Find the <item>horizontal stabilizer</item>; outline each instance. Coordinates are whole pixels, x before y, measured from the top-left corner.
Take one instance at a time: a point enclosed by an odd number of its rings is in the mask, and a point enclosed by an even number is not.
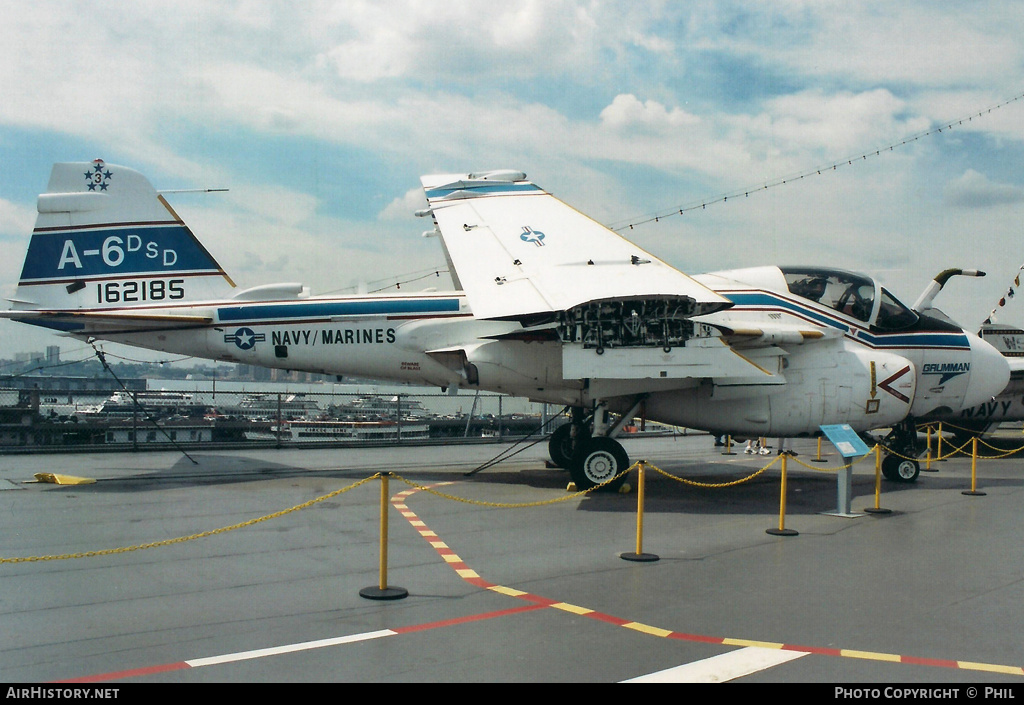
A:
[[[140,330],[183,328],[209,324],[213,321],[212,316],[188,314],[178,314],[120,311],[116,312],[88,311],[28,310],[0,311],[0,318],[10,319],[43,327],[74,333],[78,335],[86,335],[93,331],[109,333],[116,329],[128,332]]]

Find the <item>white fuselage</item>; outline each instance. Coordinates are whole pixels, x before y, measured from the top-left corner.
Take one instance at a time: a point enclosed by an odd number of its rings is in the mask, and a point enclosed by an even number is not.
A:
[[[732,309],[698,319],[711,330],[759,325],[764,332],[797,324],[821,333],[821,339],[787,339],[733,350],[712,339],[718,354],[741,357],[757,375],[716,381],[712,375],[679,379],[665,374],[686,350],[615,349],[626,366],[633,357],[648,359],[649,372],[564,379],[562,342],[541,330],[526,335],[518,322],[477,320],[461,292],[283,299],[271,301],[224,301],[188,305],[188,311],[210,316],[214,324],[190,328],[90,334],[137,346],[245,364],[435,386],[482,389],[546,402],[586,407],[601,399],[614,411],[624,412],[643,398],[642,412],[649,420],[721,432],[793,436],[813,433],[823,424],[848,423],[859,431],[896,424],[907,416],[978,406],[1002,389],[1000,354],[975,336],[960,330],[879,333],[867,323],[794,296],[774,282],[742,283],[732,276],[710,275],[706,283],[736,303]],[[770,277],[775,268],[759,268],[746,278]]]

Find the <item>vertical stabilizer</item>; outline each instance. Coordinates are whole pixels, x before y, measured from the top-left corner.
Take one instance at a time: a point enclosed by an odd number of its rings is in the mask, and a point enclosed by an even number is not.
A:
[[[89,310],[130,306],[160,306],[225,297],[234,284],[193,233],[143,175],[131,169],[98,161],[54,164],[46,193],[38,196],[38,216],[20,278],[14,307],[18,309]]]

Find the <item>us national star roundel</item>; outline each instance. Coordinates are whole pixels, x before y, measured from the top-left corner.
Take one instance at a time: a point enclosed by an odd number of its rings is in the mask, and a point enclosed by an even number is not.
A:
[[[245,350],[249,350],[253,348],[257,342],[265,341],[266,337],[265,334],[258,334],[249,328],[244,327],[238,329],[235,333],[226,335],[224,338],[225,342],[234,342],[239,349]]]

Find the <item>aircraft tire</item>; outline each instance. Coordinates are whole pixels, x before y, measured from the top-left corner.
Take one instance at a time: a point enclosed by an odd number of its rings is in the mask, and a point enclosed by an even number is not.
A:
[[[885,458],[882,463],[882,473],[890,481],[907,483],[916,481],[919,475],[920,469],[919,463],[915,460],[903,458],[891,455]]]
[[[629,468],[629,457],[620,444],[613,439],[605,437],[593,437],[578,443],[569,467],[570,475],[578,490],[587,490],[606,482],[612,480],[601,487],[601,491],[616,492],[622,486],[626,478],[624,471]]]

